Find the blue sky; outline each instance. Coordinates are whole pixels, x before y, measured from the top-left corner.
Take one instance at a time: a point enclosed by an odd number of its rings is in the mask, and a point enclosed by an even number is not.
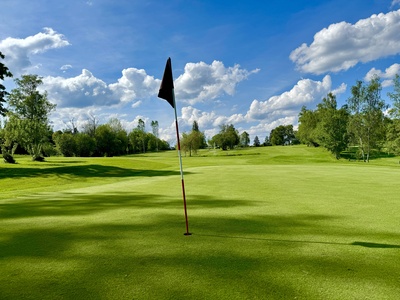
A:
[[[255,0],[206,1],[86,0],[54,1],[48,0],[3,0],[0,27],[0,51],[6,55],[5,63],[16,78],[23,74],[37,74],[43,77],[43,88],[48,92],[49,100],[58,105],[51,118],[54,129],[64,129],[71,119],[80,128],[91,114],[103,123],[114,117],[118,118],[128,131],[135,127],[139,118],[145,120],[149,132],[151,119],[160,123],[160,137],[174,143],[174,113],[167,102],[156,97],[167,58],[171,56],[180,126],[180,131],[189,131],[194,120],[209,138],[218,132],[220,125],[232,123],[240,132],[247,131],[253,140],[256,135],[262,140],[278,125],[297,124],[297,117],[302,105],[313,109],[329,91],[335,92],[340,105],[345,103],[351,87],[358,80],[368,81],[373,74],[380,75],[384,88],[381,95],[387,100],[386,93],[392,89],[391,81],[396,73],[400,73],[400,0],[263,1]],[[5,84],[8,89],[14,88],[13,81],[6,79]]]

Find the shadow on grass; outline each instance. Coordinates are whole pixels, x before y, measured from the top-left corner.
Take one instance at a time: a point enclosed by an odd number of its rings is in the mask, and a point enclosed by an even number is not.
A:
[[[39,195],[29,200],[16,199],[0,205],[0,225],[5,228],[0,234],[0,261],[2,269],[0,276],[0,298],[9,299],[245,299],[322,299],[328,294],[318,294],[324,287],[333,296],[338,290],[347,292],[345,299],[367,298],[352,284],[358,280],[377,292],[371,298],[385,291],[386,287],[396,286],[396,265],[389,267],[380,260],[356,260],[367,253],[367,249],[359,248],[362,253],[358,256],[353,254],[356,247],[347,247],[345,251],[339,250],[333,246],[351,245],[347,243],[299,240],[298,235],[318,233],[328,240],[330,236],[338,236],[340,229],[330,226],[330,221],[336,221],[336,216],[305,214],[289,215],[229,214],[226,209],[236,207],[236,211],[260,204],[258,202],[230,199],[220,200],[212,197],[199,195],[188,200],[189,220],[194,235],[190,237],[183,236],[184,222],[181,199],[158,194],[124,193],[113,193],[104,194],[55,193],[52,199],[42,200]],[[353,242],[354,246],[385,248],[398,248],[394,245],[361,242]],[[325,282],[342,278],[346,283],[344,288],[335,288]],[[380,280],[386,274],[395,274],[385,281]],[[204,210],[209,208],[211,213],[205,215]],[[317,284],[322,289],[314,289]],[[358,270],[351,273],[349,269]]]
[[[112,166],[107,166],[93,164],[89,165],[43,168],[1,168],[2,172],[0,174],[0,180],[4,178],[11,178],[34,177],[40,176],[45,177],[50,175],[63,176],[74,176],[91,178],[89,177],[119,177],[142,176],[146,177],[163,176],[179,175],[179,171],[163,170],[145,170],[124,168]]]
[[[356,241],[356,242],[351,243],[351,245],[360,246],[370,248],[399,248],[400,250],[400,245],[386,244],[379,243],[363,242]]]
[[[104,211],[109,211],[122,208],[131,209],[151,209],[155,208],[164,209],[183,209],[183,201],[180,195],[174,197],[157,194],[147,194],[131,192],[119,192],[91,194],[64,192],[58,192],[56,193],[39,193],[25,199],[21,199],[4,202],[0,202],[0,219],[13,219],[34,217],[55,216],[73,216],[88,215]],[[190,210],[200,208],[209,208],[213,209],[222,208],[231,208],[243,206],[255,206],[258,202],[239,200],[218,200],[208,196],[194,195],[189,197],[188,203],[189,207],[188,209],[190,215]]]

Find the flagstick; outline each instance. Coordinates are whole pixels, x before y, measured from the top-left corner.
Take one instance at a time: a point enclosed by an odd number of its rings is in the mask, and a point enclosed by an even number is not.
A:
[[[176,106],[174,90],[172,89],[173,100],[175,115],[175,120],[177,139],[178,153],[180,165],[180,172],[181,176],[182,190],[184,206],[185,217],[186,225],[186,233],[183,234],[185,235],[191,235],[191,233],[189,233],[188,220],[187,212],[186,199],[184,181],[183,171],[182,162],[182,158],[181,154],[179,133],[178,122]]]

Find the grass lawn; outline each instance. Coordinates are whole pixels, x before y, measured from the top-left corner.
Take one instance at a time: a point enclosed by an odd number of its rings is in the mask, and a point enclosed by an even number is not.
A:
[[[0,164],[0,299],[398,299],[400,292],[400,167],[398,157],[374,160],[369,163],[335,160],[323,149],[295,146],[291,147],[266,147],[232,151],[204,150],[197,157],[183,157],[188,209],[190,236],[184,236],[185,224],[182,201],[178,159],[175,151],[115,158],[74,158],[52,157],[43,163],[31,162],[28,157],[17,157],[17,165]]]

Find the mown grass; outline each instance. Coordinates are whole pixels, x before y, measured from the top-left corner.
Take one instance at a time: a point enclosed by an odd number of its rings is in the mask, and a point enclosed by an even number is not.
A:
[[[399,191],[400,169],[397,158],[373,160],[369,164],[335,159],[322,149],[297,147],[272,147],[230,151],[203,150],[196,157],[183,157],[191,236],[184,236],[185,228],[181,192],[178,159],[175,151],[116,158],[48,158],[46,163],[35,163],[24,157],[17,157],[18,165],[0,164],[0,299],[396,299],[400,293]]]

